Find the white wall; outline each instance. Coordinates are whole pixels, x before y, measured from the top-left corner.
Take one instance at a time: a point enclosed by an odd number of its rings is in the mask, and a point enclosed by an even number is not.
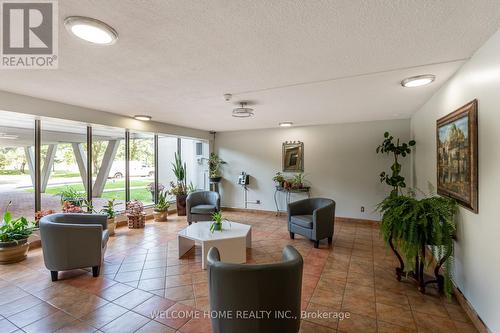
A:
[[[261,200],[261,204],[249,204],[248,208],[264,210],[275,210],[274,199],[274,185],[272,178],[277,171],[281,171],[281,151],[283,141],[304,141],[305,171],[306,179],[310,181],[312,188],[312,196],[320,196],[334,199],[337,203],[336,216],[371,219],[379,220],[379,214],[374,212],[376,204],[380,202],[389,190],[387,185],[380,184],[379,175],[381,171],[388,170],[391,163],[390,157],[376,154],[375,149],[383,139],[383,132],[388,131],[404,140],[408,140],[410,133],[410,120],[383,121],[302,127],[282,129],[272,129],[216,133],[215,149],[228,164],[223,167],[224,180],[221,184],[222,204],[228,207],[244,207],[243,198],[243,189],[236,184],[238,175],[242,170],[251,175],[248,200]],[[409,159],[403,168],[409,174]],[[365,207],[365,213],[360,212],[361,205]],[[283,199],[279,208],[285,209]],[[301,198],[296,195],[294,199]]]
[[[425,190],[429,181],[436,187],[436,140],[435,136],[436,120],[477,97],[479,104],[478,113],[479,131],[479,215],[460,208],[458,239],[455,248],[455,282],[489,328],[494,332],[500,332],[500,289],[498,285],[500,278],[500,222],[498,209],[499,205],[500,173],[500,30],[459,70],[455,76],[438,91],[412,118],[411,124],[413,137],[417,140],[414,168],[415,185]]]

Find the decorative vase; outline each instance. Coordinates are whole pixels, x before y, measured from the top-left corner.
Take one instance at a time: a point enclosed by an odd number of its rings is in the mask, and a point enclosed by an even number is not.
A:
[[[6,242],[0,242],[0,264],[7,264],[16,263],[26,259],[29,248],[29,243],[27,242],[27,238],[21,240]]]
[[[177,215],[180,216],[186,216],[186,201],[187,195],[179,195],[177,196],[176,197]]]
[[[115,222],[115,218],[114,217],[112,218],[108,218],[107,221],[107,228],[110,236],[116,235],[115,234],[115,230],[116,226]]]
[[[143,228],[145,227],[145,215],[147,215],[143,212],[142,214],[136,215],[127,214],[128,222],[128,226],[130,229],[134,229]]]
[[[160,211],[154,210],[153,213],[154,221],[157,222],[163,222],[167,221],[168,217],[168,210]]]
[[[221,231],[222,229],[222,223],[214,223],[214,231]]]

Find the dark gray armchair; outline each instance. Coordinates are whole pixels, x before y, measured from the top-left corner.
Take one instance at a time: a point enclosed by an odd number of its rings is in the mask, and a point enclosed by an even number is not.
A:
[[[297,233],[314,241],[314,247],[318,248],[320,239],[328,238],[329,245],[332,242],[334,230],[335,206],[335,201],[324,198],[311,198],[309,199],[299,200],[288,205],[288,227],[290,234],[290,238],[294,240],[294,234]]]
[[[214,313],[232,314],[232,318],[212,316],[212,329],[214,333],[228,332],[249,333],[294,333],[299,332],[301,308],[301,295],[303,260],[299,252],[293,246],[286,246],[283,251],[283,261],[279,263],[254,265],[224,263],[220,261],[219,251],[214,246],[210,249],[207,256],[208,262],[208,277],[210,301],[210,310]],[[254,314],[266,314],[261,318],[237,318],[238,313],[249,313]]]
[[[219,193],[212,191],[199,191],[191,193],[187,196],[186,203],[187,220],[190,225],[192,222],[203,221],[210,221],[212,214],[220,210],[220,197]]]
[[[95,214],[54,214],[43,217],[40,221],[40,231],[45,267],[51,271],[52,281],[57,281],[58,277],[58,271],[70,270],[80,268],[92,267],[94,277],[98,276],[109,236],[107,228],[107,216]]]

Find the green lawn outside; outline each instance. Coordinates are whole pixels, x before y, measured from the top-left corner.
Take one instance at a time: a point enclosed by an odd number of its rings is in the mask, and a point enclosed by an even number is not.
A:
[[[136,199],[141,201],[146,204],[152,203],[152,198],[151,194],[147,188],[146,189],[147,185],[151,183],[151,180],[137,180],[135,179],[130,181],[131,190],[130,191],[130,195],[131,199]],[[105,187],[105,191],[101,198],[113,199],[125,200],[125,182],[122,178],[121,180],[108,180]],[[77,183],[79,184],[65,185],[48,186],[45,193],[48,194],[56,195],[68,187],[71,187],[80,192],[85,193],[84,187],[82,183]],[[27,192],[33,192],[33,189],[28,189]],[[113,190],[116,189],[116,191],[106,191],[107,190]],[[142,187],[135,189],[133,187]]]
[[[65,178],[78,177],[81,175],[77,172],[59,171],[54,171],[51,173],[51,177],[56,178]],[[29,175],[29,170],[25,168],[25,172],[23,173],[19,170],[0,170],[0,175]]]

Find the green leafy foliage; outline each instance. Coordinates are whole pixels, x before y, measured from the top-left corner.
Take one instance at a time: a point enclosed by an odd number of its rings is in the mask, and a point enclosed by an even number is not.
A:
[[[224,219],[221,212],[216,212],[212,214],[212,222],[210,226],[210,230],[212,233],[216,230],[218,230],[222,231],[222,223]]]
[[[115,207],[119,204],[117,203],[115,203],[115,199],[108,200],[108,204],[104,205],[100,212],[107,215],[108,219],[114,218],[116,216],[116,212],[114,208]]]
[[[209,157],[208,159],[209,175],[213,178],[221,176],[220,171],[220,169],[223,164],[227,164],[227,162],[223,161],[218,155],[218,154],[212,152]]]
[[[391,173],[382,172],[380,175],[380,182],[385,183],[393,188],[393,192],[398,193],[400,189],[406,187],[405,178],[401,174],[401,165],[398,160],[399,156],[405,157],[411,153],[411,147],[415,146],[416,142],[413,140],[411,140],[407,143],[400,143],[400,139],[397,139],[396,143],[393,142],[394,138],[389,132],[385,132],[383,141],[376,149],[376,153],[388,154],[392,153],[394,158],[394,162],[391,167]]]
[[[167,211],[170,206],[170,204],[167,199],[168,192],[166,191],[160,191],[158,194],[158,202],[159,203],[155,204],[154,209],[156,211],[162,212]]]
[[[32,233],[34,229],[33,223],[28,221],[25,217],[20,217],[16,219],[12,219],[12,214],[7,210],[3,216],[3,223],[0,229],[0,242],[6,242],[22,240],[28,238]],[[12,205],[10,201],[8,206]]]
[[[440,261],[447,253],[453,254],[453,238],[456,230],[456,226],[454,218],[457,211],[457,204],[453,199],[449,198],[434,196],[417,199],[411,196],[399,195],[393,192],[378,205],[378,209],[383,215],[380,227],[381,232],[388,245],[392,238],[393,244],[402,252],[407,267],[413,268],[417,257],[421,261],[427,260],[428,265],[430,258],[424,259],[422,252],[422,248],[429,245],[434,247],[434,256]],[[452,287],[450,278],[451,266],[451,256],[445,262],[445,292],[450,296]]]
[[[182,160],[178,153],[175,153],[175,160],[172,164],[172,170],[178,182],[184,182],[185,184],[186,178],[186,164],[182,162]]]
[[[77,206],[82,206],[84,199],[85,195],[74,188],[70,186],[65,186],[64,189],[57,193],[61,198],[61,204],[63,204],[65,200]]]

